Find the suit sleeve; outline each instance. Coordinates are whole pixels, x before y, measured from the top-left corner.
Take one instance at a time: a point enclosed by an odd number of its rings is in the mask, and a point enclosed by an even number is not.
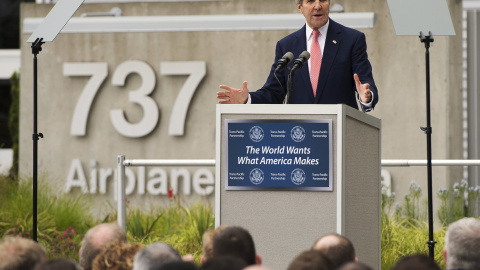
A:
[[[352,78],[355,73],[359,76],[360,80],[363,84],[368,82],[370,86],[370,90],[373,94],[373,100],[371,109],[373,109],[378,101],[379,97],[377,87],[376,87],[372,72],[372,67],[368,59],[366,39],[364,33],[360,33],[358,37],[352,50],[352,72],[353,70]]]
[[[285,97],[287,77],[285,71],[279,71],[276,73],[277,77],[276,79],[274,73],[276,66],[277,61],[285,54],[284,50],[281,47],[280,42],[277,42],[276,46],[275,59],[266,82],[263,87],[254,92],[249,92],[252,104],[279,104],[283,103]]]

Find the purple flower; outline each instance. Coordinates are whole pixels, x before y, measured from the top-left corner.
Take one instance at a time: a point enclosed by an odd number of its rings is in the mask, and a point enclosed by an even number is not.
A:
[[[17,230],[17,228],[15,228],[14,227],[13,232],[16,232]]]
[[[73,229],[71,229],[71,233],[74,234],[76,234],[76,231]]]
[[[12,230],[8,230],[8,234],[12,232]]]
[[[18,235],[19,237],[23,237],[22,233],[19,233]]]
[[[60,244],[60,248],[63,248],[64,247],[63,244]]]
[[[56,234],[58,233],[56,229],[53,233]]]

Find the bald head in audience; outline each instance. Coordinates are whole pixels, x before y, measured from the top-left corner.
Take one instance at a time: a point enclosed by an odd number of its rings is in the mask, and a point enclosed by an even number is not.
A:
[[[358,261],[355,254],[355,250],[351,241],[347,238],[343,236],[336,233],[329,233],[322,236],[316,240],[311,249],[320,251],[326,255],[332,262],[335,268],[339,267],[343,264],[349,262],[354,262]]]
[[[125,231],[119,226],[115,223],[104,223],[97,225],[88,230],[83,239],[81,247],[79,252],[80,262],[80,266],[85,270],[91,270],[93,261],[95,258],[103,249],[108,243],[118,240],[125,242],[127,241]]]

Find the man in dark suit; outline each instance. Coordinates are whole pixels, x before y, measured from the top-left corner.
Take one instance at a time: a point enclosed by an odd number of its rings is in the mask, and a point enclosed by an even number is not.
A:
[[[345,104],[358,109],[357,100],[357,92],[362,110],[367,112],[373,109],[378,101],[378,94],[372,74],[372,68],[367,56],[365,35],[358,31],[339,24],[328,18],[330,4],[330,0],[296,0],[297,9],[303,14],[306,20],[306,26],[277,42],[275,60],[268,78],[264,86],[255,92],[249,92],[245,81],[240,90],[224,85],[219,86],[225,91],[216,92],[220,104],[239,104],[243,103],[262,104],[279,104],[285,101],[286,86],[289,70],[277,72],[277,79],[274,73],[278,60],[283,57],[285,53],[292,52],[296,57],[304,51],[309,51],[312,56],[307,65],[296,71],[293,77],[293,87],[289,103],[296,104]],[[288,66],[293,67],[293,60]]]

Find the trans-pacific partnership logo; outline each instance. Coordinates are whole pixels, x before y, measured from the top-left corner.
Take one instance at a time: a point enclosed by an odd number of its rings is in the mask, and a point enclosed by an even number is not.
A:
[[[296,142],[300,142],[304,140],[306,135],[306,133],[302,126],[296,126],[292,128],[291,133],[291,138]]]
[[[305,173],[302,169],[296,168],[298,169],[293,170],[291,174],[291,178],[292,182],[296,185],[300,185],[304,183],[306,176],[305,178]]]
[[[264,133],[263,129],[259,126],[254,126],[250,129],[249,134],[249,135],[252,141],[256,142],[260,142],[264,137]]]
[[[264,174],[262,170],[258,168],[256,168],[251,171],[249,176],[250,178],[250,180],[253,184],[258,185],[262,183],[264,179]]]

